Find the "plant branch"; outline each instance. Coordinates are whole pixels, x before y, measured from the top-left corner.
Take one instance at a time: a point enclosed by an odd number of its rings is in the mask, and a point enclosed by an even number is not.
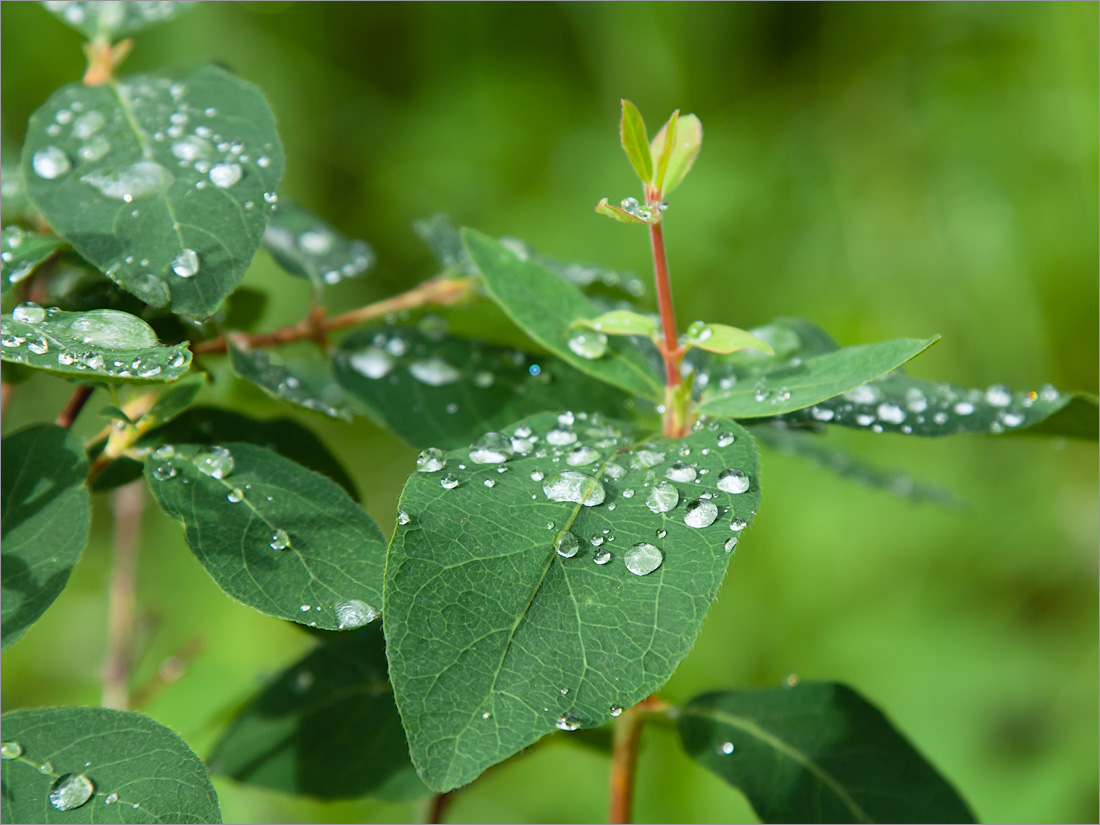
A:
[[[6,409],[17,389],[17,384],[4,382],[0,384],[0,419],[2,419],[6,413]]]
[[[93,392],[95,387],[88,385],[82,385],[77,387],[63,409],[56,418],[55,424],[66,429],[70,429],[87,401]]]
[[[453,790],[448,792],[438,793],[433,796],[431,800],[426,819],[427,825],[440,825],[445,810],[452,798]]]
[[[615,722],[613,736],[610,781],[610,798],[608,822],[614,825],[631,822],[638,749],[642,725],[648,716],[658,713],[669,713],[670,707],[655,694],[633,707],[625,710]]]
[[[453,279],[433,278],[406,292],[327,319],[323,318],[323,309],[314,310],[304,321],[268,333],[247,335],[241,335],[240,340],[250,348],[261,348],[305,340],[313,340],[323,345],[329,332],[365,323],[398,311],[436,304],[452,304],[464,299],[470,294],[477,279],[471,278]],[[211,340],[197,343],[191,346],[193,354],[225,353],[227,349],[227,336],[220,336]]]
[[[103,675],[102,705],[106,707],[125,710],[129,703],[129,682],[133,657],[137,567],[141,516],[144,505],[144,483],[137,481],[119,488],[113,495],[115,527],[113,559],[109,589],[107,640],[107,652]]]

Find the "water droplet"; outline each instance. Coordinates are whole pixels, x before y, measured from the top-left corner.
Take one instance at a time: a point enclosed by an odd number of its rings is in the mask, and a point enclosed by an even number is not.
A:
[[[410,373],[418,380],[431,386],[440,386],[455,382],[460,379],[462,375],[461,371],[448,362],[434,355],[432,358],[414,361],[408,367]]]
[[[398,525],[404,526],[409,524],[411,520],[410,515],[406,511],[402,510],[397,514],[396,520]]]
[[[1010,405],[1012,401],[1012,392],[1008,387],[1002,384],[996,384],[991,386],[986,390],[985,399],[988,404],[998,407],[1006,407]]]
[[[579,729],[580,725],[580,721],[579,717],[572,713],[566,712],[556,722],[556,727],[561,730],[570,732]]]
[[[422,451],[418,456],[416,462],[418,472],[435,472],[443,469],[446,465],[446,454],[441,448],[429,447]]]
[[[770,395],[770,390],[761,382],[756,385],[754,389],[754,400],[757,402],[764,402]]]
[[[242,490],[238,488],[233,488],[227,495],[227,500],[231,503],[238,503],[244,500],[244,494]]]
[[[67,155],[60,149],[54,146],[48,146],[34,153],[32,160],[32,167],[37,175],[48,180],[56,179],[70,170],[71,163]]]
[[[594,360],[600,358],[606,354],[608,346],[608,340],[605,333],[587,330],[574,333],[568,340],[569,349],[577,355],[588,360]]]
[[[605,542],[604,536],[598,534],[591,537],[590,542],[593,547],[598,547],[602,546]]]
[[[566,458],[566,462],[571,466],[584,466],[599,460],[602,457],[600,452],[591,447],[582,445],[576,448],[569,453]]]
[[[825,422],[831,421],[835,416],[835,411],[829,408],[815,406],[811,408],[810,413],[813,418],[818,421]]]
[[[196,251],[192,249],[182,249],[180,253],[175,256],[171,264],[171,268],[176,275],[182,278],[190,278],[199,272],[199,257]]]
[[[735,749],[735,747],[732,742],[727,741],[718,745],[715,751],[720,755],[729,755],[733,753]]]
[[[220,480],[225,478],[233,472],[234,466],[234,460],[229,450],[219,446],[212,446],[196,455],[194,462],[199,471],[206,475]]]
[[[731,536],[725,541],[724,545],[724,549],[726,553],[732,553],[734,549],[735,549],[739,542],[739,538],[736,536]]]
[[[685,507],[684,516],[684,523],[694,528],[705,528],[713,524],[718,515],[718,508],[712,501],[701,498],[691,502]]]
[[[236,163],[219,163],[212,167],[209,172],[209,177],[212,183],[219,188],[227,188],[231,187],[241,179],[242,174],[242,170],[240,165]]]
[[[443,488],[448,490],[456,488],[459,484],[459,479],[453,474],[449,473],[441,478],[440,483]]]
[[[168,460],[175,456],[176,452],[171,444],[165,444],[156,448],[153,453],[153,457],[162,460]]]
[[[691,466],[682,462],[676,462],[667,469],[665,474],[667,478],[673,481],[684,482],[690,482],[695,480],[697,476],[697,471]]]
[[[621,715],[624,709],[620,706],[612,704],[609,709],[609,712],[612,717],[617,717]]]
[[[50,802],[53,807],[62,811],[73,810],[85,804],[92,796],[95,790],[94,785],[84,774],[65,774],[55,781],[49,793]]]
[[[45,309],[33,302],[24,302],[15,307],[12,311],[12,320],[33,324],[39,323],[45,319],[46,313]]]
[[[486,432],[471,444],[469,455],[471,460],[479,464],[499,464],[505,462],[513,456],[514,450],[511,440],[506,436],[497,432]]]
[[[103,114],[95,110],[91,110],[83,114],[73,122],[72,133],[72,137],[81,140],[86,140],[106,126],[106,119]]]
[[[593,553],[593,560],[595,564],[602,566],[610,562],[612,558],[612,554],[608,549],[602,548],[597,548]]]
[[[577,441],[577,437],[576,433],[568,429],[553,429],[548,432],[546,438],[547,443],[554,446],[566,446]]]
[[[1061,396],[1059,391],[1052,384],[1044,384],[1038,391],[1038,399],[1045,402],[1053,402],[1058,400]]]
[[[588,507],[600,505],[604,502],[606,495],[605,489],[598,479],[581,472],[573,471],[568,471],[552,475],[543,482],[543,492],[549,500],[559,502],[572,502],[581,504]]]
[[[174,478],[177,474],[177,469],[172,463],[165,463],[154,468],[152,474],[157,481],[166,481]]]
[[[653,545],[642,541],[632,546],[624,555],[624,562],[628,570],[632,573],[639,576],[645,576],[657,569],[663,562],[663,554],[660,549]]]
[[[48,343],[43,337],[39,337],[28,342],[27,347],[30,352],[40,355],[48,353]]]
[[[380,614],[380,610],[362,600],[354,599],[336,603],[334,607],[339,629],[347,629],[361,627],[376,619]]]
[[[534,470],[530,475],[531,479],[535,481],[542,481],[545,477],[543,472],[538,470]]]
[[[39,772],[43,774],[52,774],[54,769],[52,763],[49,761],[45,761],[38,766]]]
[[[679,499],[679,494],[677,489],[673,485],[666,482],[661,482],[650,490],[646,500],[646,504],[653,513],[662,513],[670,511],[677,506]]]
[[[646,469],[651,468],[664,461],[665,457],[665,453],[645,449],[641,449],[634,452],[631,456],[631,466],[635,469]]]
[[[877,416],[881,421],[892,424],[900,424],[906,419],[906,412],[898,405],[891,403],[882,403],[877,408]]]
[[[1001,417],[1004,426],[1011,428],[1019,426],[1024,422],[1025,416],[1019,413],[1009,411],[1005,411]]]
[[[558,533],[554,540],[554,548],[559,555],[565,558],[572,558],[579,552],[580,546],[580,542],[576,535],[568,531],[563,531]]]
[[[844,393],[843,397],[847,400],[859,404],[871,404],[876,402],[879,397],[878,391],[873,387],[866,385],[862,385]]]
[[[630,499],[635,495],[635,491],[631,488],[628,488],[623,490],[621,494],[624,499]]]
[[[275,550],[284,550],[290,545],[290,539],[286,531],[280,528],[275,530],[270,539],[270,547]]]
[[[953,407],[954,412],[959,415],[969,415],[973,413],[975,409],[974,405],[972,403],[965,401],[961,401],[956,403]]]
[[[473,379],[475,386],[482,388],[487,388],[492,386],[495,380],[494,375],[490,372],[482,370],[475,373]]]
[[[143,160],[132,164],[127,168],[107,174],[90,173],[81,177],[81,181],[94,187],[106,197],[128,202],[165,191],[174,179],[170,172],[155,161]]]
[[[735,442],[736,438],[732,432],[724,431],[717,436],[717,447],[725,447],[729,446]]]
[[[751,481],[748,475],[742,470],[735,468],[731,468],[721,472],[718,477],[717,482],[717,487],[722,491],[733,494],[740,494],[745,492],[750,488]]]
[[[379,379],[385,376],[393,369],[394,361],[385,351],[377,347],[372,346],[352,354],[349,358],[349,363],[355,371],[367,378],[374,379]]]
[[[15,759],[22,755],[24,750],[21,744],[16,741],[5,741],[0,744],[0,759],[7,760]]]
[[[747,525],[747,521],[736,516],[730,523],[730,528],[732,531],[739,532],[744,530]]]
[[[119,799],[118,793],[112,793],[107,795],[104,799],[104,804],[109,805],[117,803]]]

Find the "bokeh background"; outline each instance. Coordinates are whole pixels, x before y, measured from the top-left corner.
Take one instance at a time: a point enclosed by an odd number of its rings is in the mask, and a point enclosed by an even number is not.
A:
[[[203,3],[183,17],[139,35],[127,72],[221,62],[262,88],[273,104],[289,159],[283,192],[375,246],[381,262],[369,278],[333,289],[329,305],[344,309],[400,290],[433,273],[431,259],[409,224],[440,210],[487,233],[521,237],[549,255],[648,274],[645,233],[595,216],[595,201],[637,193],[617,138],[618,99],[632,98],[655,128],[675,107],[702,117],[704,150],[668,212],[666,231],[680,322],[701,318],[751,327],[779,315],[807,316],[846,344],[939,333],[944,339],[911,367],[914,375],[976,385],[1098,390],[1098,4],[310,3]],[[788,674],[847,682],[878,703],[989,822],[1098,821],[1098,504],[1096,443],[1011,437],[922,440],[843,431],[830,440],[871,460],[938,482],[966,499],[961,511],[916,504],[846,483],[792,457],[764,454],[764,500],[695,648],[663,693],[676,702],[708,688],[774,685]],[[231,602],[204,576],[174,524],[147,508],[142,529],[139,685],[193,639],[202,647],[181,676],[142,707],[205,755],[235,706],[311,644],[306,634]],[[111,536],[109,499],[99,498],[91,542],[64,595],[3,659],[3,708],[99,702]],[[558,735],[458,794],[447,814],[451,821],[597,821],[605,817],[607,759]],[[29,114],[58,86],[81,78],[80,37],[34,3],[0,5],[2,132],[17,147]],[[680,755],[671,732],[653,728],[643,737],[637,821],[754,822],[743,797]],[[387,532],[415,452],[362,420],[351,426],[304,417],[345,460],[372,514]],[[423,808],[365,801],[319,804],[216,780],[226,821],[417,821]],[[297,321],[308,296],[304,282],[283,276],[261,252],[245,282],[273,293],[262,328]],[[62,381],[38,377],[22,387],[7,411],[4,430],[56,416],[70,390]],[[205,397],[272,415],[289,413],[225,376]],[[522,341],[498,314],[453,312],[452,324],[497,340]],[[92,404],[76,427],[84,435],[99,428]]]

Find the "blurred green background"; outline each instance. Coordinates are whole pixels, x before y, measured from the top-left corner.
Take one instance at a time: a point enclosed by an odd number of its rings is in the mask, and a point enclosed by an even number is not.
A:
[[[847,344],[940,333],[944,339],[912,366],[913,375],[976,385],[1098,390],[1098,5],[1085,4],[433,4],[317,3],[203,3],[180,19],[139,35],[126,72],[221,62],[264,89],[276,112],[289,159],[283,192],[376,247],[381,262],[369,278],[332,289],[330,307],[347,308],[395,292],[434,272],[409,223],[443,209],[459,224],[525,239],[547,255],[648,274],[645,233],[595,216],[595,201],[639,194],[617,140],[618,98],[632,98],[654,128],[675,108],[700,115],[707,135],[695,170],[674,196],[665,227],[680,323],[702,318],[751,327],[778,315],[804,315]],[[788,674],[847,682],[877,702],[989,822],[1098,820],[1098,501],[1096,444],[1023,438],[960,438],[929,441],[842,431],[834,443],[953,489],[969,503],[960,512],[920,506],[843,482],[794,458],[764,454],[764,501],[693,652],[663,692],[673,702],[712,688],[773,685]],[[192,638],[202,647],[182,676],[142,707],[205,756],[235,705],[311,644],[306,634],[229,601],[193,561],[177,527],[149,508],[142,527],[138,685]],[[99,498],[89,547],[60,600],[3,659],[3,708],[99,702],[111,536],[109,499]],[[607,759],[559,734],[458,794],[447,814],[451,822],[600,821],[606,814]],[[19,145],[28,115],[57,87],[82,76],[81,38],[32,2],[1,5],[3,138]],[[754,821],[742,796],[685,759],[665,729],[644,735],[636,811],[637,821]],[[345,460],[372,514],[387,532],[415,452],[362,420],[350,426],[304,417]],[[364,801],[318,804],[216,780],[226,821],[416,821],[423,808]],[[259,254],[244,283],[273,292],[263,329],[298,320],[309,290]],[[4,431],[55,416],[71,389],[62,381],[38,377],[22,387],[7,410]],[[522,341],[500,316],[483,310],[452,312],[452,325],[495,339]],[[288,415],[225,376],[205,398]],[[95,398],[76,428],[86,436],[100,427]]]

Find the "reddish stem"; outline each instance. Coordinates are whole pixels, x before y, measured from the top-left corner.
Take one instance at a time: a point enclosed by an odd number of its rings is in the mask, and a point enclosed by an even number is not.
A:
[[[666,376],[666,387],[678,387],[681,381],[679,363],[675,356],[678,349],[678,336],[673,307],[673,302],[661,223],[650,224],[650,235],[654,264],[656,288],[664,342],[662,353],[665,362]]]
[[[610,782],[609,824],[618,825],[631,822],[638,750],[642,725],[647,715],[668,712],[669,706],[655,694],[633,707],[625,710],[615,723],[613,735]]]
[[[71,428],[76,418],[91,395],[94,388],[85,384],[76,389],[64,408],[55,420],[55,424],[66,429]]]

